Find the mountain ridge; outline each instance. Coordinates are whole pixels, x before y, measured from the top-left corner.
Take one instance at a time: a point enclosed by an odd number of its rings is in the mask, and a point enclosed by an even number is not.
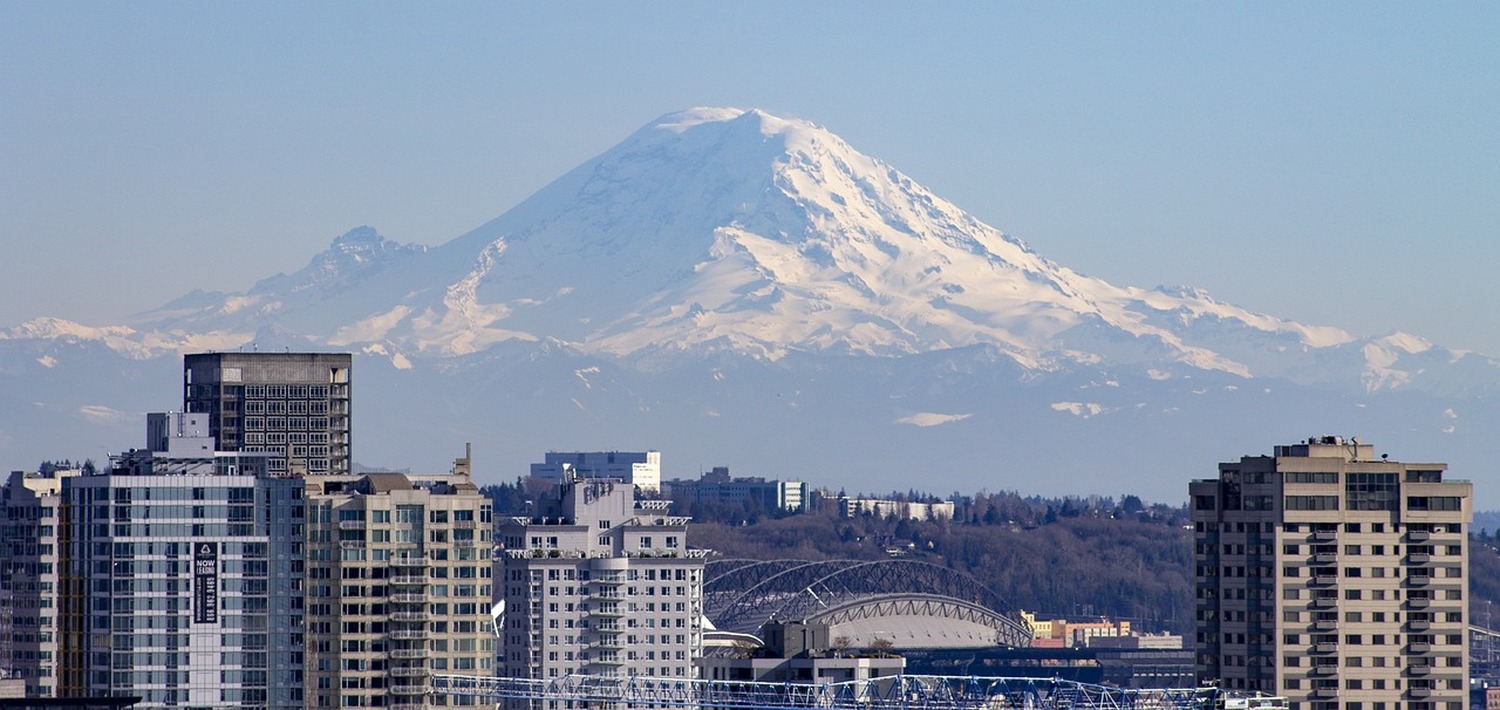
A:
[[[1240,413],[1300,422],[1299,435],[1350,422],[1412,430],[1411,441],[1434,442],[1500,421],[1484,398],[1500,390],[1500,362],[1476,353],[1446,349],[1413,335],[1357,336],[1338,328],[1303,324],[1218,301],[1202,288],[1117,286],[1050,261],[1022,241],[993,228],[820,126],[751,109],[698,108],[664,115],[487,223],[436,246],[395,243],[367,225],[342,234],[298,271],[264,278],[242,293],[194,291],[124,323],[92,327],[44,316],[0,331],[0,376],[31,379],[12,388],[61,402],[55,416],[96,422],[99,412],[147,409],[144,390],[105,394],[110,382],[64,381],[59,372],[121,367],[100,361],[102,349],[155,372],[161,359],[186,352],[243,348],[351,350],[385,380],[375,388],[421,410],[437,426],[485,426],[544,449],[583,435],[563,423],[581,421],[596,435],[578,446],[635,448],[665,430],[681,450],[698,450],[760,428],[786,440],[785,456],[819,461],[817,434],[851,445],[961,447],[1004,426],[1055,446],[1106,424],[1154,441],[1165,427],[1208,434]],[[400,455],[392,426],[439,438],[447,431],[402,425],[397,414],[380,413],[382,453]],[[24,439],[23,427],[0,418],[0,454]],[[520,400],[556,423],[485,409]],[[1203,420],[1184,427],[1184,411]]]

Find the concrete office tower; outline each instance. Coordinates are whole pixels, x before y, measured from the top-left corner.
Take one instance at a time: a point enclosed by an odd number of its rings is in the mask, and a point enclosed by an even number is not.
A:
[[[707,550],[689,550],[686,539],[688,518],[667,515],[667,501],[635,499],[633,485],[610,480],[582,478],[561,482],[553,497],[542,501],[534,516],[500,520],[496,530],[504,552],[497,565],[505,614],[498,622],[502,636],[502,676],[552,678],[570,674],[693,677],[702,644],[702,574]]]
[[[302,565],[303,493],[301,480],[268,476],[265,454],[215,452],[205,414],[151,415],[148,430],[151,447],[112,457],[108,468],[96,475],[73,476],[62,481],[61,695],[140,695],[143,708],[303,707]]]
[[[1200,682],[1218,678],[1225,688],[1288,696],[1293,708],[1305,710],[1462,710],[1467,701],[1467,525],[1471,518],[1471,483],[1445,480],[1445,463],[1403,463],[1376,456],[1372,444],[1320,436],[1299,444],[1275,447],[1273,456],[1248,456],[1219,466],[1218,478],[1190,483],[1196,566],[1196,670]]]
[[[374,473],[359,477],[308,477],[308,554],[307,661],[308,707],[383,707],[411,710],[437,705],[469,705],[477,699],[424,695],[430,674],[493,675],[495,643],[490,614],[492,599],[492,507],[465,474],[414,478],[395,473]]]
[[[347,353],[253,353],[188,354],[184,360],[184,407],[187,412],[209,414],[209,435],[216,439],[218,448],[224,451],[254,451],[270,453],[270,473],[277,476],[346,475],[351,472],[350,392],[352,356]]]
[[[57,600],[60,590],[60,542],[62,486],[64,480],[82,474],[80,469],[34,472],[13,472],[0,492],[0,677],[22,681],[25,697],[57,697],[60,630]]]
[[[659,451],[639,452],[549,452],[545,454],[544,462],[531,464],[529,475],[559,482],[579,477],[588,478],[605,478],[618,480],[631,484],[639,491],[653,493],[659,492],[661,484],[661,455]]]

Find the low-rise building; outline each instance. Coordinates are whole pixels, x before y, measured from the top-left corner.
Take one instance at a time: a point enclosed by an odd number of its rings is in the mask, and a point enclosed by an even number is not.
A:
[[[768,511],[805,512],[809,501],[809,489],[807,483],[799,481],[769,480],[763,477],[731,477],[728,467],[715,467],[709,472],[702,474],[699,480],[674,480],[666,482],[664,492],[671,498],[720,505],[747,505]]]
[[[951,501],[933,502],[917,502],[887,499],[857,498],[841,497],[838,500],[841,517],[854,517],[860,515],[870,515],[885,518],[916,520],[952,520],[955,508]]]
[[[661,453],[657,451],[631,452],[610,451],[606,452],[546,452],[544,462],[530,464],[530,475],[536,477],[560,483],[574,478],[599,478],[619,480],[631,484],[639,491],[649,493],[659,492],[661,487]]]

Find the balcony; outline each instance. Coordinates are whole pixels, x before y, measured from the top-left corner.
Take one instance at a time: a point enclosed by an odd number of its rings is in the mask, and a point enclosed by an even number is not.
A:
[[[1407,644],[1407,654],[1425,654],[1431,652],[1431,644],[1423,642],[1416,642]]]
[[[415,603],[425,603],[428,597],[425,593],[417,592],[404,592],[391,595],[392,601],[396,603],[406,604]]]
[[[401,556],[395,558],[390,561],[391,565],[397,567],[426,567],[427,563],[426,559],[422,557]]]
[[[1321,598],[1313,599],[1312,606],[1315,608],[1325,609],[1330,608],[1335,608],[1337,605],[1337,599],[1330,597],[1325,597]]]
[[[425,612],[400,611],[391,613],[390,618],[395,621],[417,621],[424,622],[428,620],[428,614]]]
[[[1428,698],[1432,693],[1431,689],[1423,687],[1415,687],[1411,688],[1408,688],[1407,693],[1408,697],[1415,699]]]
[[[1424,553],[1412,553],[1407,555],[1407,563],[1414,565],[1426,565],[1431,559],[1431,555]]]
[[[620,605],[614,604],[608,605],[600,605],[599,608],[593,610],[592,614],[596,616],[623,617],[626,613]]]
[[[1408,668],[1408,673],[1413,676],[1426,676],[1431,673],[1431,666],[1425,665],[1413,665]]]
[[[1333,631],[1339,627],[1337,621],[1325,620],[1315,622],[1312,626],[1313,630],[1322,632]]]
[[[1408,584],[1414,586],[1424,586],[1431,583],[1432,577],[1430,574],[1412,574],[1407,577]]]
[[[1339,668],[1335,665],[1329,664],[1315,665],[1310,671],[1310,675],[1324,677],[1337,674]]]
[[[420,667],[395,667],[390,670],[390,675],[396,677],[415,677],[426,676],[429,672],[426,668]]]
[[[1328,654],[1337,653],[1337,644],[1327,643],[1322,643],[1320,644],[1315,644],[1309,647],[1309,652],[1315,654]]]
[[[1418,632],[1426,631],[1431,628],[1431,622],[1424,620],[1409,620],[1406,625],[1409,631]]]
[[[591,646],[602,649],[623,649],[626,645],[619,635],[609,635],[598,638]]]
[[[1431,537],[1431,533],[1424,531],[1408,531],[1406,536],[1408,541],[1414,543],[1427,542]]]
[[[400,630],[388,632],[389,637],[396,640],[423,640],[427,638],[429,634],[425,629],[419,630],[409,630]]]
[[[1337,562],[1337,555],[1333,553],[1320,553],[1312,556],[1311,561],[1316,564],[1333,564]]]
[[[428,657],[428,651],[425,649],[396,649],[389,652],[392,659],[424,659]]]
[[[425,685],[409,685],[395,685],[390,688],[391,693],[395,695],[403,695],[407,696],[414,695],[424,695],[426,691]]]
[[[1337,581],[1337,577],[1332,575],[1320,575],[1312,578],[1312,584],[1318,586],[1324,586],[1336,584]]]
[[[1309,537],[1309,542],[1322,543],[1335,542],[1337,538],[1336,533],[1332,531],[1322,531],[1312,533]]]
[[[1426,598],[1409,598],[1406,602],[1407,607],[1410,609],[1424,609],[1429,607],[1431,603],[1431,600]]]
[[[366,521],[340,521],[337,527],[341,530],[358,530],[365,529],[366,525]]]

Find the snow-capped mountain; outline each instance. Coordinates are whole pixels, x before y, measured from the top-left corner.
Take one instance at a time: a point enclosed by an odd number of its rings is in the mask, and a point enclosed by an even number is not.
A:
[[[958,406],[976,392],[1013,404],[1025,429],[1039,418],[1067,427],[1183,410],[1182,395],[1202,402],[1205,393],[1284,389],[1323,393],[1324,399],[1430,400],[1427,430],[1456,432],[1455,406],[1495,392],[1500,376],[1495,359],[1440,348],[1414,336],[1360,337],[1337,329],[1299,324],[1216,301],[1199,289],[1119,287],[1055,264],[818,126],[753,110],[702,108],[665,115],[489,223],[435,248],[393,243],[366,226],[339,237],[300,272],[263,279],[246,293],[192,293],[123,325],[88,327],[43,317],[0,332],[0,374],[51,373],[71,358],[107,352],[135,361],[171,359],[186,351],[254,346],[354,350],[376,371],[401,371],[450,412],[449,430],[504,415],[480,411],[518,397],[568,403],[556,416],[609,410],[596,440],[562,441],[535,423],[512,441],[521,460],[560,446],[639,448],[677,442],[677,430],[722,420],[776,379],[784,401],[735,413],[734,429],[761,422],[784,440],[799,438],[771,413],[792,402],[839,417],[847,405],[881,407],[880,392],[888,417],[842,433],[821,422],[805,446],[859,448],[866,439],[890,438],[868,427],[967,430],[966,448],[996,438],[979,402]],[[785,455],[749,466],[782,466],[808,456],[790,446]],[[855,371],[865,375],[842,391],[825,385]],[[453,442],[439,417],[432,434]],[[402,460],[394,451],[373,450],[375,458]],[[482,390],[498,398],[486,406],[474,397]],[[756,448],[719,441],[724,451]],[[712,455],[711,441],[694,450]]]

